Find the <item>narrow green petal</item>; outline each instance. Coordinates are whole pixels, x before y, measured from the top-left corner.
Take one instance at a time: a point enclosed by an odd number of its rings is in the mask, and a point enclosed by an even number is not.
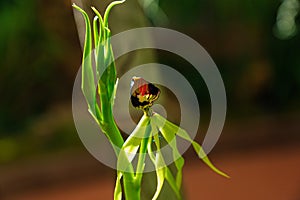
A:
[[[147,126],[143,137],[141,143],[139,151],[139,155],[137,167],[136,172],[136,177],[137,175],[140,182],[143,174],[142,174],[144,170],[146,154],[147,149],[147,145],[151,131],[151,127],[149,126]]]
[[[211,162],[204,151],[202,147],[197,143],[191,139],[187,132],[182,129],[176,125],[170,122],[161,116],[157,114],[153,116],[163,128],[164,132],[169,133],[175,133],[180,137],[190,142],[192,142],[191,143],[193,147],[200,159],[202,159],[204,163],[208,165],[212,170],[221,175],[227,178],[229,178],[229,176],[215,167]]]
[[[176,136],[174,132],[166,132],[163,125],[164,125],[165,120],[163,121],[156,118],[158,117],[155,117],[156,113],[155,113],[152,121],[150,122],[157,124],[158,128],[170,147],[172,148],[173,157],[175,165],[177,169],[176,178],[176,183],[178,188],[182,187],[181,186],[182,178],[182,171],[184,164],[184,160],[180,153],[179,152],[177,147]]]
[[[178,181],[175,180],[171,171],[168,167],[166,167],[165,172],[165,178],[175,193],[178,199],[181,199],[180,189],[181,188],[177,186],[179,185],[175,183]]]
[[[117,172],[117,176],[114,192],[114,200],[122,200],[122,191],[121,180],[122,174],[121,172]]]
[[[134,130],[128,138],[127,138],[122,147],[118,157],[118,170],[123,171],[128,171],[128,169],[130,173],[134,173],[131,163],[135,156],[140,146],[142,139],[145,138],[146,130],[148,126],[150,118],[146,116],[143,116],[136,128]]]
[[[157,136],[156,132],[155,134],[155,129],[152,129],[152,133],[151,135],[153,136],[157,149],[155,156],[154,153],[151,147],[152,143],[152,141],[150,138],[148,141],[148,146],[147,144],[148,149],[148,153],[150,158],[154,165],[156,169],[157,183],[157,187],[154,195],[152,199],[152,200],[156,200],[158,197],[162,189],[165,178],[165,170],[166,166],[161,153],[160,150],[159,138],[155,136]],[[154,136],[153,135],[154,133]]]
[[[231,178],[229,176],[215,167],[211,162],[201,146],[197,143],[193,141],[192,144],[192,145],[194,148],[194,149],[198,155],[199,157],[200,158],[214,171],[219,174],[227,178]]]
[[[127,151],[121,150],[119,153],[117,163],[117,167],[118,171],[124,172],[128,172],[134,174],[134,172],[133,168],[131,164],[131,162],[133,159],[135,155],[136,154],[125,152]]]
[[[157,186],[156,191],[152,199],[152,200],[156,200],[158,197],[162,189],[164,183],[165,177],[165,171],[166,167],[164,167],[158,168],[163,164],[164,164],[163,158],[161,154],[162,153],[156,153],[156,160],[155,164],[156,168],[157,182]]]
[[[152,129],[150,134],[150,138],[149,138],[147,146],[148,154],[152,162],[155,163],[155,157],[154,153],[152,149],[152,145],[151,147],[153,139],[152,138],[153,129]]]

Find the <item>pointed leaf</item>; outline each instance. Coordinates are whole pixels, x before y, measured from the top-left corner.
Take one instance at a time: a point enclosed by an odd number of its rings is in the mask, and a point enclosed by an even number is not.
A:
[[[107,27],[108,27],[108,17],[112,8],[116,5],[120,4],[126,1],[127,0],[123,0],[119,1],[114,1],[110,3],[106,9],[104,16],[104,26]]]
[[[104,30],[105,32],[104,27],[103,19],[102,17],[98,10],[94,7],[91,7],[94,12],[97,16],[99,21],[99,36],[98,41],[100,42],[104,41]]]
[[[73,4],[73,7],[79,11],[83,16],[85,21],[86,27],[85,43],[84,46],[82,64],[82,83],[81,87],[91,113],[95,116],[96,116],[95,103],[96,105],[96,88],[95,84],[93,68],[92,63],[92,34],[90,22],[89,18],[86,12],[79,7],[75,4]]]

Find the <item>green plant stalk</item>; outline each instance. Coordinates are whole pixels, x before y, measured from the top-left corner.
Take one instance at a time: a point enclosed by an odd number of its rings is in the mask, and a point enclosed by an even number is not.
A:
[[[112,110],[112,106],[110,104],[110,100],[107,94],[106,80],[103,83],[103,79],[108,79],[109,78],[113,81],[117,79],[111,76],[117,76],[114,74],[110,74],[106,70],[100,78],[98,86],[100,99],[101,109],[100,110],[96,100],[96,88],[94,82],[94,76],[92,66],[92,35],[90,22],[88,16],[84,10],[74,4],[72,6],[82,13],[86,23],[86,33],[84,49],[84,53],[82,65],[82,90],[85,97],[88,103],[89,111],[94,118],[100,126],[102,130],[108,138],[114,147],[116,153],[118,152],[114,146],[121,148],[124,142],[122,137],[113,118]],[[94,27],[94,35],[95,36],[99,35],[95,33],[99,31],[95,29],[98,27]],[[110,68],[115,68],[114,63],[107,67]],[[99,53],[104,53],[103,51]]]
[[[145,165],[145,161],[147,148],[147,144],[151,133],[150,120],[151,119],[147,119],[148,123],[146,125],[147,127],[144,134],[143,134],[144,136],[141,142],[138,161],[135,177],[136,176],[135,178],[137,182],[137,184],[141,185],[141,182],[144,169]],[[148,118],[147,115],[146,118]]]
[[[99,19],[95,18],[93,23],[94,29],[94,42],[96,53],[96,59],[98,80],[98,92],[100,99],[100,109],[96,102],[96,88],[94,84],[94,76],[92,66],[92,37],[90,21],[86,12],[73,3],[73,7],[79,11],[83,15],[86,25],[86,33],[84,49],[84,54],[82,64],[82,75],[83,79],[82,84],[82,90],[88,105],[90,114],[91,114],[111,143],[117,156],[119,155],[119,150],[123,147],[124,141],[114,120],[112,112],[113,105],[112,100],[115,88],[116,78],[115,63],[111,62],[113,57],[112,52],[112,48],[109,43],[106,50],[110,53],[109,58],[105,57],[104,47],[103,43],[106,43],[110,35],[108,27],[107,19],[112,6],[124,1],[121,1],[110,4],[105,14],[105,22],[103,22],[102,18],[98,11],[94,8],[92,8],[95,12]],[[140,190],[134,178],[134,174],[128,173],[122,173],[125,196],[128,199],[139,199]],[[103,67],[108,66],[105,64],[109,64],[106,71],[103,70]],[[98,27],[97,22],[101,24]],[[102,66],[102,73],[100,67]],[[97,29],[100,28],[100,31]]]
[[[125,172],[124,174],[123,172],[123,183],[125,195],[125,199],[133,199],[140,200],[141,187],[137,183],[131,173],[129,173]]]
[[[108,98],[106,93],[104,92],[106,88],[105,85],[101,79],[99,83],[100,91],[100,97],[102,116],[99,122],[102,130],[111,142],[113,146],[117,146],[120,149],[124,143],[123,137],[122,137],[120,132],[115,122],[113,115],[112,107],[110,104],[110,99]],[[118,156],[118,149],[116,152]]]

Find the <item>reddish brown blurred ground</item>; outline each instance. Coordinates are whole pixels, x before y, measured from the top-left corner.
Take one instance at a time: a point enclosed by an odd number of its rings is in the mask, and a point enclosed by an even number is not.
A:
[[[184,170],[184,186],[186,199],[195,200],[201,199],[212,200],[293,200],[300,200],[300,145],[294,145],[292,146],[285,146],[269,147],[263,150],[256,150],[228,153],[211,157],[215,164],[228,173],[232,179],[226,179],[217,175],[201,163],[201,161],[191,161],[187,160]],[[106,176],[103,180],[98,175],[94,178],[90,178],[84,181],[76,181],[71,184],[59,184],[58,186],[46,187],[38,190],[34,189],[20,193],[11,194],[3,199],[8,200],[87,200],[107,200],[112,198],[114,183],[114,178]]]
[[[184,180],[185,188],[188,199],[225,200],[300,200],[300,172],[299,168],[300,164],[300,147],[297,146],[286,148],[279,146],[276,148],[240,153],[241,154],[224,155],[224,157],[214,159],[218,164],[230,174],[231,179],[227,180],[216,175],[206,168],[200,168],[195,165],[190,165],[185,168],[185,178]]]

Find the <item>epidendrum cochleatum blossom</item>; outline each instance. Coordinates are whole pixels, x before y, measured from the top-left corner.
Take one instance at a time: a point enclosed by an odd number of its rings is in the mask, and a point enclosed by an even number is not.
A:
[[[169,184],[176,195],[178,199],[182,199],[180,191],[182,179],[182,169],[184,164],[184,160],[177,147],[176,136],[180,137],[190,142],[198,156],[213,170],[217,173],[223,176],[228,177],[227,175],[216,168],[210,161],[201,146],[190,138],[186,131],[151,110],[154,101],[159,97],[160,91],[154,84],[150,83],[139,77],[133,77],[131,84],[131,101],[133,106],[144,111],[144,115],[128,138],[124,140],[114,120],[112,109],[113,109],[115,95],[118,82],[112,48],[110,41],[111,33],[108,24],[108,17],[111,9],[116,5],[125,2],[124,1],[114,1],[108,6],[103,17],[101,15],[96,8],[91,7],[95,14],[92,25],[86,12],[75,4],[72,5],[84,16],[86,30],[82,64],[82,79],[81,88],[87,103],[89,111],[114,148],[117,158],[117,176],[114,195],[114,200],[121,200],[124,195],[127,200],[139,200],[141,197],[141,189],[143,173],[145,166],[145,159],[148,156],[155,167],[157,180],[157,185],[155,193],[153,195],[152,200],[157,199],[166,180]],[[176,168],[176,174],[174,174],[166,164],[164,155],[161,149],[163,140],[172,148],[172,154]],[[133,160],[137,154],[137,165],[133,166]],[[95,70],[93,64],[93,59],[95,62]]]

